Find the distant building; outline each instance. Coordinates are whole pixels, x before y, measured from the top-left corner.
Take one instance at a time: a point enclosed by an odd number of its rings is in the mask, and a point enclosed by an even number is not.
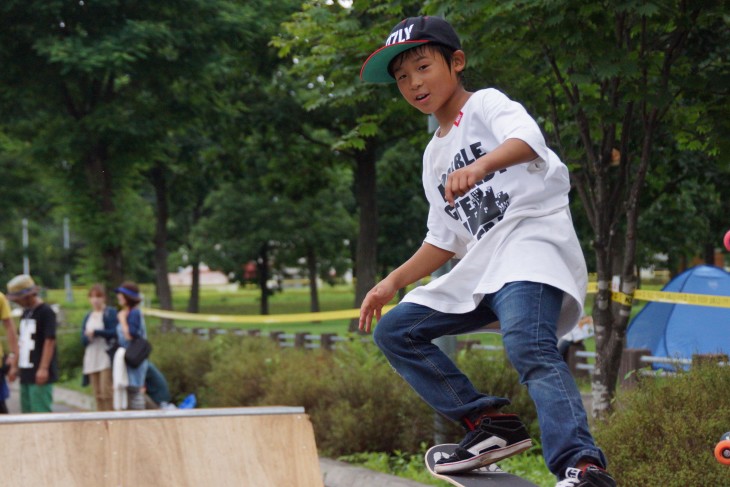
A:
[[[225,274],[219,271],[212,270],[206,265],[201,263],[199,268],[200,276],[200,283],[201,287],[206,286],[225,286],[229,284],[229,279]],[[168,274],[168,279],[171,286],[189,287],[192,283],[192,266],[188,266],[184,268],[179,268],[178,272]]]

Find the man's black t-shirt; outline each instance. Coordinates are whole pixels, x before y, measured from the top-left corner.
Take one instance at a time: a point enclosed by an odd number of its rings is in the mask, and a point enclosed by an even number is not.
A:
[[[20,384],[35,384],[35,375],[40,365],[45,339],[56,339],[56,315],[52,308],[44,302],[32,309],[25,309],[20,320],[18,365],[20,370]],[[53,356],[49,368],[49,376],[48,383],[56,382],[58,375],[56,348],[54,344]]]

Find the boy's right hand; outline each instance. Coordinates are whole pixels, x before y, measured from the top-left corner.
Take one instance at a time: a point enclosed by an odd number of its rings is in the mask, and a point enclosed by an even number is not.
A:
[[[397,292],[397,287],[391,285],[387,278],[386,278],[370,290],[363,301],[360,309],[359,330],[369,333],[371,330],[373,317],[380,321],[381,315],[382,307],[390,302]]]

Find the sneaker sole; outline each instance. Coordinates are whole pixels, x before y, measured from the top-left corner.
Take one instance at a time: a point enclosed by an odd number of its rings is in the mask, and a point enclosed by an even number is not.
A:
[[[457,473],[470,471],[478,468],[492,464],[525,451],[532,447],[532,441],[528,439],[503,448],[489,451],[471,458],[452,463],[435,465],[434,470],[437,473]]]

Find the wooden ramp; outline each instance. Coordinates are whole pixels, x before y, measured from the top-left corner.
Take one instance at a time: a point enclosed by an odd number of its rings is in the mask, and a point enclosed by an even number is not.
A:
[[[13,458],[12,467],[2,469],[3,485],[32,486],[87,487],[246,486],[264,487],[293,486],[323,486],[312,426],[302,408],[280,407],[255,408],[208,409],[12,415],[0,418],[0,430],[6,455]]]

